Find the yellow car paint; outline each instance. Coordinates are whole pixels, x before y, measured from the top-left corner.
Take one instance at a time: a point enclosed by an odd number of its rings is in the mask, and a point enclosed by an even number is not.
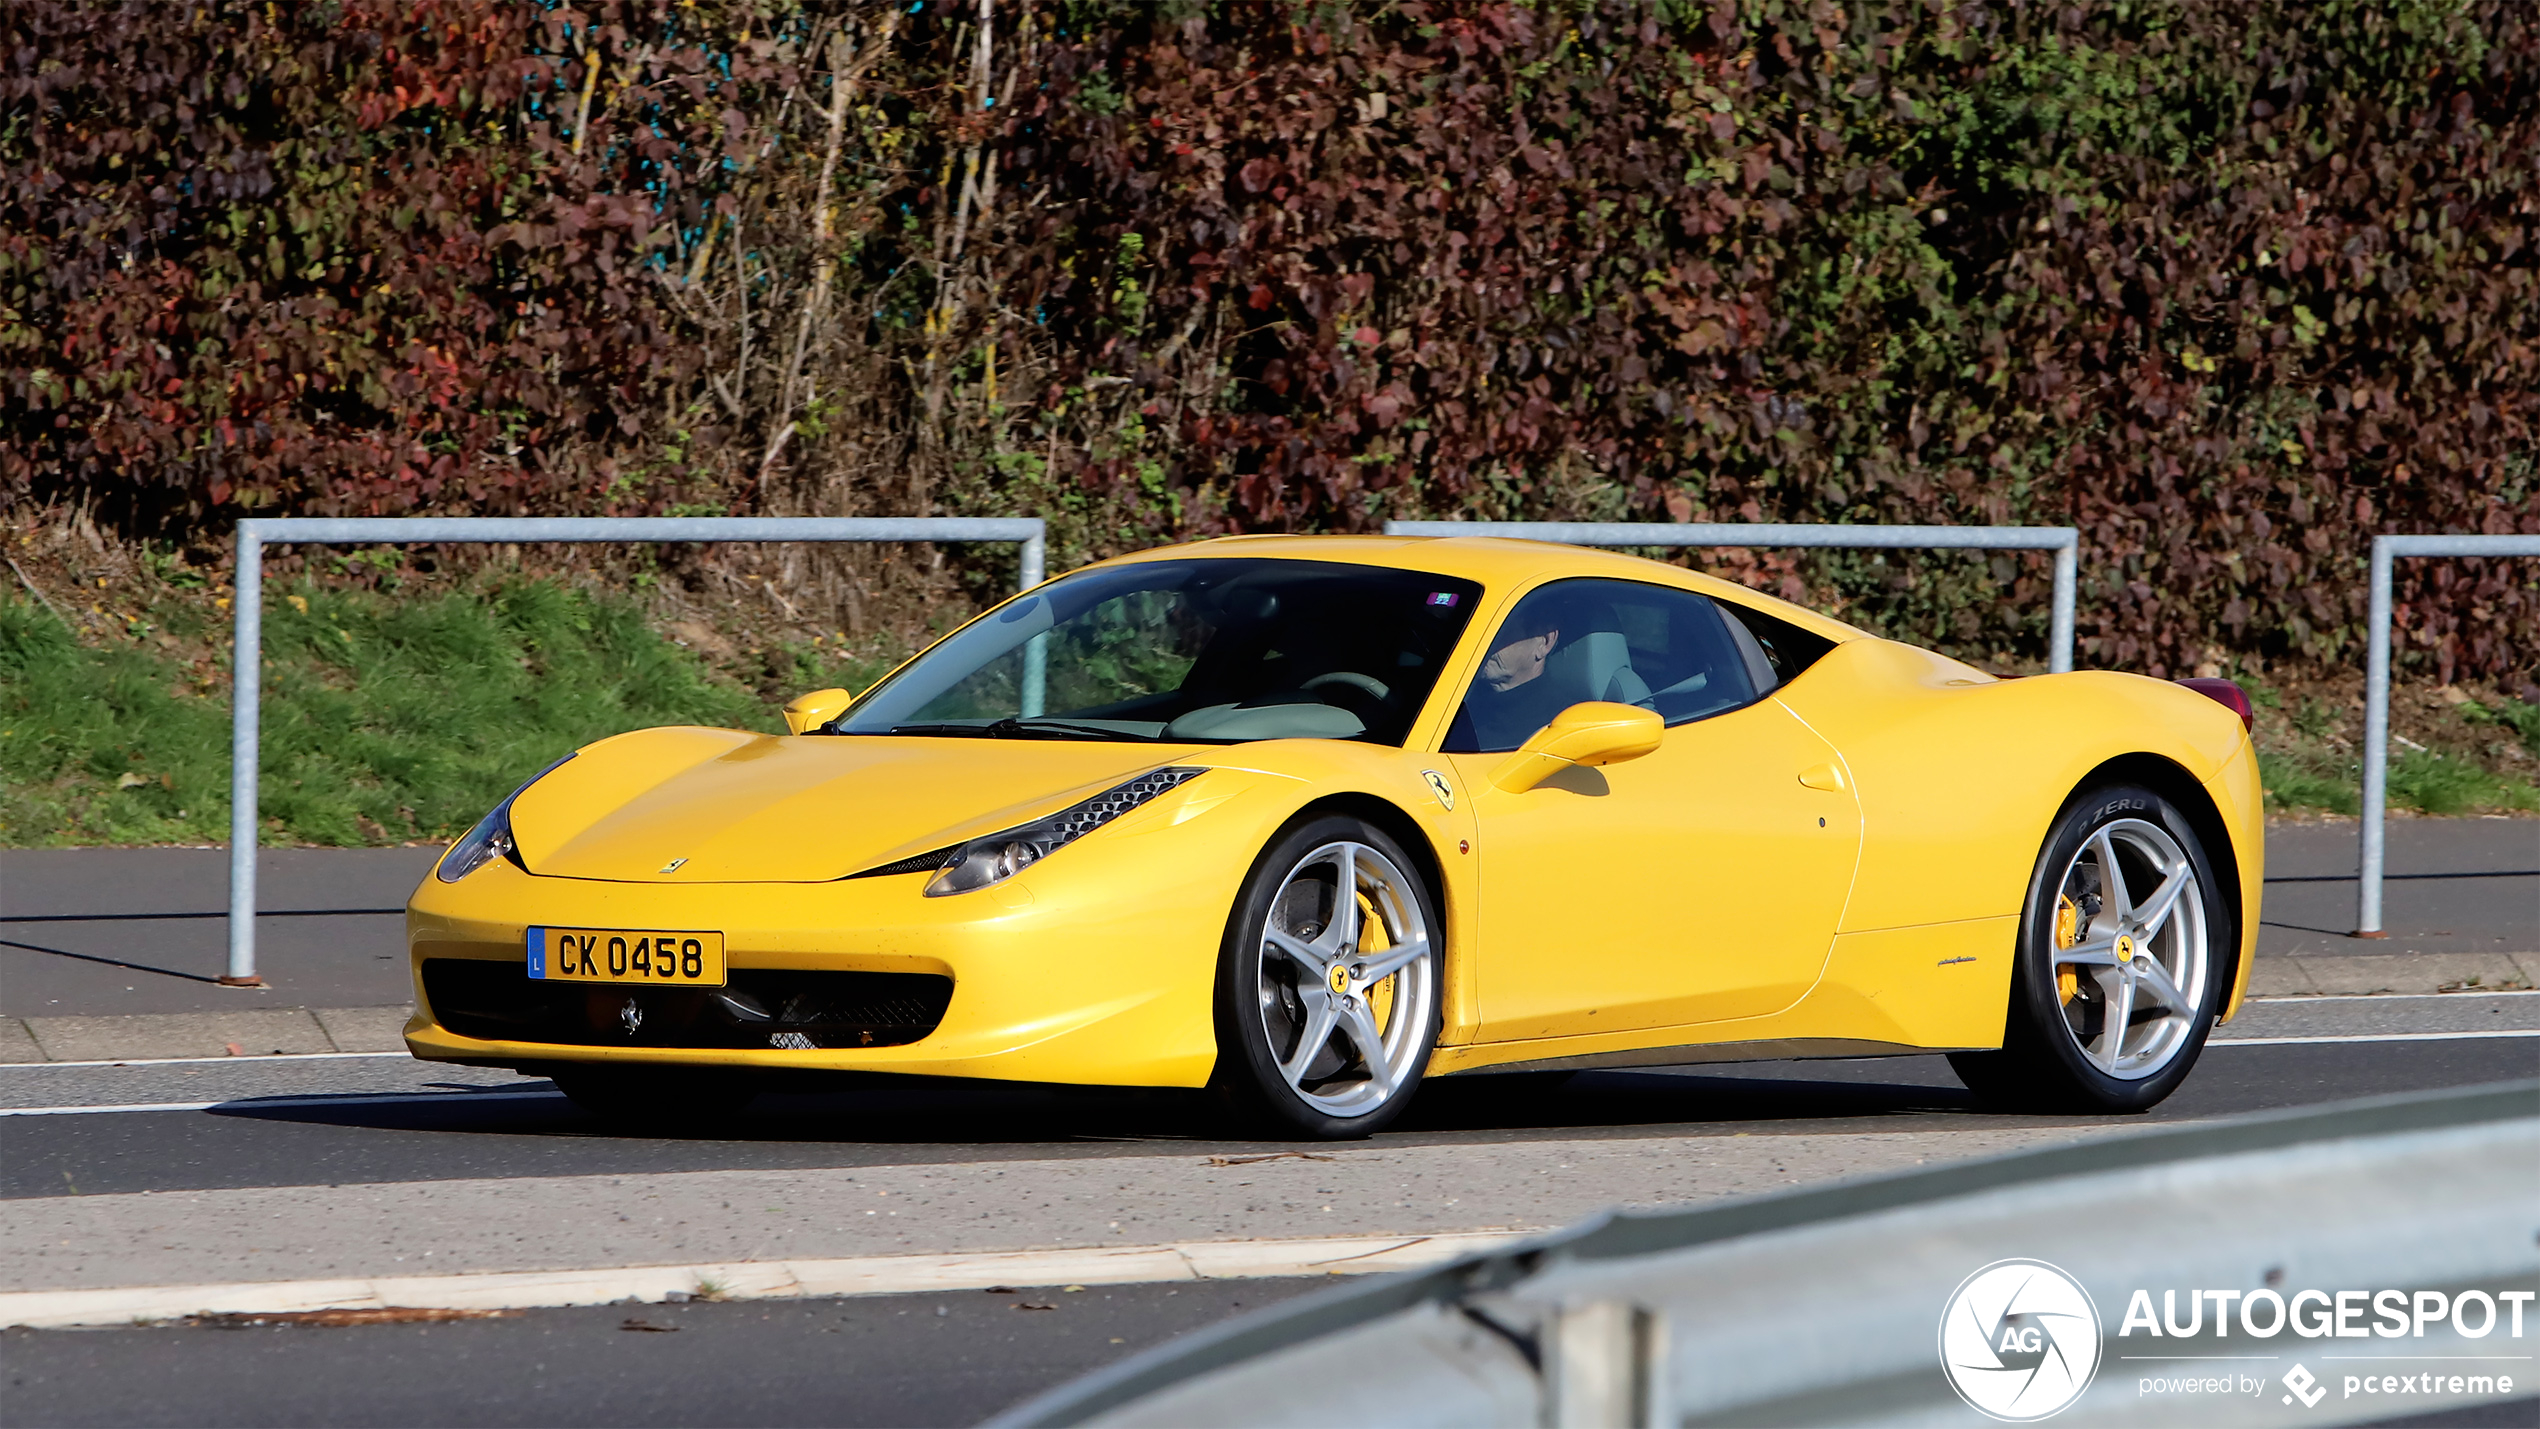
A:
[[[1520,1040],[1621,1029],[1666,1028],[1760,1015],[1792,1005],[1816,983],[1853,877],[1862,828],[1851,796],[1806,788],[1797,776],[1833,752],[1786,709],[1768,700],[1664,731],[1662,746],[1644,758],[1597,768],[1578,767],[1518,793],[1482,786],[1474,806],[1482,836],[1483,920],[1478,939],[1485,1040]],[[1502,755],[1447,755],[1472,783]]]
[[[1621,762],[1650,754],[1659,748],[1665,734],[1664,723],[1655,711],[1605,702],[1586,702],[1567,708],[1490,771],[1488,782],[1501,791],[1521,794],[1557,775]]]
[[[2255,763],[2238,720],[2213,701],[2166,682],[2098,672],[2005,681],[1726,582],[1613,552],[1478,538],[1246,537],[1145,552],[1120,561],[1272,556],[1430,571],[1480,582],[1484,595],[1403,748],[1304,738],[1219,746],[825,736],[676,728],[599,740],[521,794],[513,809],[521,867],[500,858],[455,884],[427,876],[408,907],[419,1006],[407,1042],[420,1058],[508,1065],[605,1062],[874,1070],[1056,1082],[1196,1087],[1215,1065],[1212,994],[1226,923],[1245,877],[1278,830],[1311,806],[1351,809],[1388,824],[1433,882],[1441,915],[1443,1029],[1432,1075],[1491,1066],[1998,1046],[2021,907],[2046,831],[2067,796],[2113,759],[2150,759],[2209,800],[2240,901],[2233,1009],[2245,988],[2264,858]],[[1768,612],[1838,646],[1765,701],[1667,730],[1645,755],[1599,766],[1575,760],[1520,793],[1493,784],[1505,755],[1442,755],[1438,747],[1501,615],[1536,584],[1586,575],[1667,585]],[[438,1022],[419,971],[433,957],[518,963],[530,925],[719,930],[733,968],[924,971],[952,978],[951,1003],[936,1031],[904,1046],[791,1050],[592,1046],[463,1037]],[[851,876],[1036,818],[1166,764],[1208,771],[995,886],[925,898],[926,873]],[[819,692],[788,712],[808,719],[842,692]]]
[[[798,696],[782,707],[782,714],[790,734],[800,735],[822,726],[846,710],[855,698],[853,692],[836,686]]]

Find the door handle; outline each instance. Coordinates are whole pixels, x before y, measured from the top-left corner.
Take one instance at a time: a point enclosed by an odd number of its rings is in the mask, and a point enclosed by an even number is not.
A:
[[[1827,762],[1806,769],[1798,775],[1798,780],[1804,787],[1829,792],[1841,792],[1848,787],[1840,764]]]

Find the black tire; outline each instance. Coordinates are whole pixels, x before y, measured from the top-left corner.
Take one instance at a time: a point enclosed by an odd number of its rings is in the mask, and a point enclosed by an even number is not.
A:
[[[2023,914],[2001,1050],[1950,1054],[1952,1068],[1981,1101],[2001,1109],[2085,1114],[2140,1113],[2164,1101],[2192,1071],[2237,971],[2238,927],[2206,852],[2189,821],[2161,795],[2136,785],[2112,785],[2077,792],[2053,824],[2033,873]],[[2192,873],[2194,886],[2182,890],[2149,938],[2133,937],[2134,913],[2157,900],[2136,885],[2162,873],[2161,861],[2173,847]],[[2104,972],[2070,962],[2063,938],[2079,953],[2122,935],[2129,937],[2106,952],[2113,961],[2130,949],[2135,955],[2123,971],[2112,965]],[[2099,865],[2114,855],[2121,898],[2100,885]],[[2140,1052],[2127,1055],[2128,1039],[2139,1039]],[[2069,983],[2058,977],[2065,966],[2075,974]]]
[[[1216,997],[1217,1063],[1209,1086],[1246,1124],[1270,1134],[1325,1139],[1363,1138],[1397,1119],[1417,1090],[1439,1033],[1442,996],[1442,927],[1435,894],[1413,860],[1383,831],[1354,817],[1326,816],[1293,825],[1272,841],[1250,872],[1232,911],[1221,950]],[[1347,1017],[1340,1011],[1316,1048],[1303,1048],[1323,986],[1303,986],[1309,967],[1282,953],[1264,952],[1274,912],[1292,942],[1306,929],[1329,932],[1329,924],[1310,920],[1336,906],[1337,864],[1314,861],[1336,845],[1367,849],[1385,866],[1352,864],[1361,874],[1381,877],[1379,909],[1389,937],[1415,929],[1427,946],[1425,957],[1391,975],[1331,996],[1328,1007],[1361,1009],[1383,1048],[1389,1092],[1348,1034]],[[1344,972],[1384,953],[1358,953],[1363,942],[1339,958]],[[1294,1083],[1282,1069],[1282,1057],[1307,1069]],[[1332,875],[1328,882],[1307,875],[1317,867]]]
[[[759,1087],[744,1077],[716,1070],[661,1067],[575,1067],[554,1069],[550,1074],[558,1089],[594,1119],[614,1131],[691,1133],[714,1130],[738,1116],[755,1097]]]

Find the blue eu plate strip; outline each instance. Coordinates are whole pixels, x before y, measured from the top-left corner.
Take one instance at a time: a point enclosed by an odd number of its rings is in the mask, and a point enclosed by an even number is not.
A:
[[[527,964],[527,976],[532,979],[541,980],[545,979],[546,928],[531,927],[526,930]]]

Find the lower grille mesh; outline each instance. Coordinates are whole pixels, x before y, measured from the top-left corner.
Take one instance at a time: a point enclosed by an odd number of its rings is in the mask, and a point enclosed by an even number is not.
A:
[[[725,988],[675,988],[532,981],[523,962],[427,958],[420,973],[434,1020],[454,1034],[479,1039],[595,1046],[734,1049],[749,1048],[832,1049],[905,1045],[929,1035],[943,1018],[952,992],[952,979],[934,974],[733,969]]]

